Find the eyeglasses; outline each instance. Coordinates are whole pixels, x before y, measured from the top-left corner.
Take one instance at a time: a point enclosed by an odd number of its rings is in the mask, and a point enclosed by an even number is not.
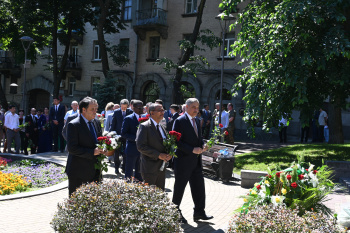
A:
[[[165,112],[165,110],[163,109],[159,110],[155,110],[155,111],[160,112]]]

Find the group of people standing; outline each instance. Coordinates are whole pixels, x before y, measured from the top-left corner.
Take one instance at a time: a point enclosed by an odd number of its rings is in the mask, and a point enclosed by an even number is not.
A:
[[[162,100],[157,100],[144,106],[141,100],[130,100],[130,106],[127,99],[120,100],[120,105],[109,104],[105,111],[104,129],[101,128],[100,119],[96,118],[98,104],[96,100],[86,96],[79,104],[80,114],[74,114],[69,116],[63,128],[63,133],[67,140],[68,157],[66,169],[69,180],[69,194],[72,195],[79,186],[85,183],[100,181],[100,171],[93,166],[97,161],[97,156],[106,152],[96,146],[97,138],[102,135],[103,131],[114,131],[121,136],[120,142],[121,146],[116,150],[114,158],[115,173],[120,174],[120,168],[126,178],[132,178],[156,186],[163,190],[165,189],[165,169],[161,169],[163,161],[167,162],[173,160],[173,166],[175,177],[174,191],[172,201],[179,207],[181,203],[186,186],[189,182],[195,207],[193,216],[194,220],[207,220],[213,218],[205,213],[205,193],[204,180],[202,172],[202,160],[201,155],[207,148],[203,140],[202,131],[209,125],[208,120],[212,116],[207,108],[202,115],[208,115],[204,125],[200,124],[203,119],[198,117],[199,109],[199,100],[190,97],[186,102],[182,113],[178,105],[170,105],[170,111],[165,111]],[[176,158],[171,156],[167,153],[162,141],[167,138],[169,129],[181,133],[181,138],[177,143]],[[181,222],[188,223],[182,215]]]
[[[31,108],[29,115],[24,115],[24,110],[20,110],[16,114],[16,107],[13,105],[9,106],[8,112],[1,111],[0,116],[1,126],[0,133],[0,138],[3,139],[2,135],[5,135],[4,140],[4,152],[8,151],[10,153],[22,153],[28,156],[28,148],[30,148],[30,154],[40,153],[52,151],[58,151],[58,144],[62,153],[64,150],[64,142],[63,137],[58,143],[58,138],[60,137],[64,121],[66,110],[64,106],[60,106],[60,102],[58,98],[54,98],[54,106],[49,109],[47,106],[43,110],[39,109]],[[12,151],[12,144],[14,140],[15,152]],[[55,145],[51,145],[53,141]]]

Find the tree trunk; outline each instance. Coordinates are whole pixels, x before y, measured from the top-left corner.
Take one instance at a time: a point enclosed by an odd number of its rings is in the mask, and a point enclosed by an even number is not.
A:
[[[98,20],[97,33],[100,50],[102,65],[102,70],[105,77],[106,79],[108,74],[109,68],[108,55],[107,53],[106,44],[104,36],[104,24],[105,24],[111,0],[106,0],[105,2],[102,0],[98,0],[98,1],[100,8],[100,15]]]
[[[53,14],[53,20],[52,39],[53,39],[52,43],[52,47],[53,65],[53,73],[54,87],[53,96],[54,98],[59,96],[59,93],[60,83],[58,79],[58,65],[57,42],[58,18],[58,0],[53,0],[53,9],[54,7]]]
[[[329,143],[332,144],[342,144],[344,143],[344,139],[342,125],[342,118],[340,104],[339,98],[336,98],[334,102],[329,104],[328,115],[329,135]]]
[[[65,78],[65,76],[64,78],[65,73],[64,71],[67,64],[68,56],[70,45],[70,43],[72,35],[72,24],[73,26],[72,17],[73,12],[72,10],[69,14],[68,24],[67,39],[66,37],[65,50],[62,59],[60,68],[58,77],[57,78],[57,82],[60,83],[61,83],[61,80]]]
[[[173,83],[173,103],[179,104],[183,103],[182,96],[180,93],[180,89],[182,76],[184,71],[180,68],[177,68],[176,71]],[[207,0],[201,0],[201,1],[198,7],[198,11],[196,20],[194,28],[192,34],[190,38],[190,43],[195,44],[197,40],[200,28],[202,21],[202,17],[206,1]],[[182,66],[189,60],[190,56],[190,55],[193,50],[189,49],[187,49],[182,55],[178,63],[177,62],[178,67]]]

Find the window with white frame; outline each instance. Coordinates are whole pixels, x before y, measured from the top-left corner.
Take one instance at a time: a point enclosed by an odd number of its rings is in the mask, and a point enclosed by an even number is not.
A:
[[[97,96],[97,92],[100,87],[101,83],[101,81],[100,77],[92,77],[91,82],[92,80],[91,92],[91,96]]]
[[[70,78],[69,83],[69,88],[68,92],[69,96],[74,96],[74,92],[76,88],[76,79],[74,78]]]
[[[120,55],[126,56],[124,57],[129,58],[129,45],[130,41],[127,37],[126,39],[120,39],[120,46],[122,46],[122,54]]]
[[[186,0],[186,7],[185,12],[186,14],[197,13],[197,0]]]
[[[234,44],[235,38],[235,34],[233,33],[227,33],[225,37],[225,42],[224,47],[225,45],[224,56],[226,58],[232,57],[234,56],[229,54],[233,51],[232,45]]]
[[[156,37],[150,37],[150,57],[148,58],[153,59],[157,59],[159,58],[160,42],[160,37],[158,36]]]
[[[102,60],[101,59],[100,49],[100,45],[99,45],[98,41],[94,41],[93,46],[93,60],[98,61]]]
[[[126,0],[124,1],[123,12],[123,17],[124,21],[128,21],[131,20],[131,16],[132,4],[132,0]]]

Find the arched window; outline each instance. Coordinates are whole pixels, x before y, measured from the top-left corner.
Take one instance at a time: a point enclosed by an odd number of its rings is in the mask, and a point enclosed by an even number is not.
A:
[[[152,81],[147,84],[146,85],[143,92],[143,99],[144,103],[151,102],[155,102],[155,100],[159,99],[160,91],[160,90],[156,82]]]
[[[232,98],[232,96],[229,90],[225,89],[223,89],[222,100],[231,100]],[[216,100],[220,100],[220,90],[218,90],[215,96],[216,96]]]
[[[188,82],[181,82],[180,88],[180,92],[182,96],[183,102],[184,104],[188,98],[192,98],[196,97],[195,89],[194,89],[193,85]]]

